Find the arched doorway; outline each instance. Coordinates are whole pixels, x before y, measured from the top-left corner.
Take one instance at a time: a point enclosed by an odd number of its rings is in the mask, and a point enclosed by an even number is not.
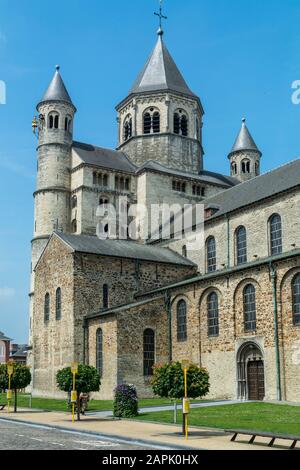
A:
[[[247,342],[240,347],[237,356],[237,366],[238,388],[238,398],[244,400],[263,400],[265,396],[264,358],[263,353],[259,346],[253,342]]]

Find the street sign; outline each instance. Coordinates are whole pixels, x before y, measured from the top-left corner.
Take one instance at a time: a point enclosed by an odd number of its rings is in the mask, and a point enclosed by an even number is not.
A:
[[[77,374],[78,372],[78,364],[77,362],[73,362],[71,365],[71,371],[73,374]]]
[[[11,361],[10,360],[7,364],[7,371],[8,375],[12,375],[14,370],[14,363]]]
[[[183,371],[184,369],[188,369],[190,365],[190,361],[188,360],[182,360],[181,362]]]

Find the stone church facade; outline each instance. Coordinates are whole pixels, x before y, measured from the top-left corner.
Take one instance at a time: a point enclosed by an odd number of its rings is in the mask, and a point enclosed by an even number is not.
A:
[[[266,174],[260,174],[261,154],[244,121],[229,156],[230,176],[204,170],[202,131],[204,111],[200,100],[189,88],[164,43],[163,32],[159,29],[157,44],[126,98],[117,106],[119,133],[118,150],[107,149],[74,140],[73,125],[77,111],[66,89],[58,68],[38,107],[38,161],[32,253],[30,308],[30,363],[33,374],[33,394],[48,396],[59,396],[55,381],[56,371],[74,360],[97,367],[102,377],[101,390],[97,398],[110,399],[116,385],[123,382],[135,383],[140,396],[151,396],[151,377],[153,364],[176,360],[188,359],[208,370],[211,384],[209,399],[278,399],[300,401],[300,187],[300,158]],[[96,235],[97,209],[108,203],[117,207],[117,219],[133,205],[140,204],[149,209],[155,204],[175,204],[183,209],[186,204],[204,206],[204,245],[191,252],[185,239],[164,239],[163,235],[154,239],[99,239]],[[125,196],[129,203],[125,209],[120,202]],[[137,220],[144,227],[143,217]]]

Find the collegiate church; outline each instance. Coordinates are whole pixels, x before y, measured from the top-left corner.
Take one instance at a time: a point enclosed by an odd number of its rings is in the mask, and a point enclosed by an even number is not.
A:
[[[140,397],[152,396],[151,379],[154,364],[187,359],[208,370],[211,384],[209,399],[269,400],[278,399],[300,402],[300,158],[266,174],[260,174],[261,153],[243,120],[240,131],[228,156],[230,176],[206,171],[203,163],[202,128],[204,111],[199,97],[190,90],[167,48],[160,28],[154,49],[128,94],[117,107],[119,132],[118,148],[114,150],[76,141],[73,135],[76,107],[68,93],[58,67],[47,90],[37,106],[38,116],[32,124],[38,133],[37,166],[37,184],[35,193],[34,236],[32,242],[30,309],[30,364],[33,375],[32,392],[40,396],[60,396],[55,379],[56,371],[74,361],[95,366],[101,374],[102,382],[98,398],[110,399],[117,384],[125,382],[135,384]],[[133,204],[141,204],[150,209],[153,204],[204,204],[204,226],[205,246],[190,252],[184,239],[158,237],[154,240],[110,239],[107,225],[108,240],[96,237],[97,208],[109,203],[126,212]],[[129,205],[124,208],[118,201],[126,195]]]

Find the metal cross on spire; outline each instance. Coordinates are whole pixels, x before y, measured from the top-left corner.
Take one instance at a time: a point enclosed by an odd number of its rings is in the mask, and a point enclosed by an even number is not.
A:
[[[159,26],[158,35],[163,35],[162,22],[163,19],[166,19],[167,21],[167,17],[163,15],[162,10],[162,8],[163,0],[160,0],[160,4],[159,13],[156,12],[153,14],[159,17]]]

